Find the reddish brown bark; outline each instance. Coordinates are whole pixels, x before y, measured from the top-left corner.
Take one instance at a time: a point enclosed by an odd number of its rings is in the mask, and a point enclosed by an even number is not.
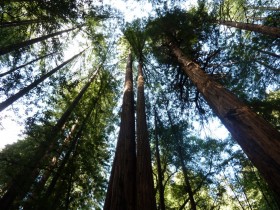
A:
[[[216,82],[201,69],[198,64],[189,59],[184,54],[171,40],[168,40],[169,46],[175,56],[182,67],[185,73],[197,87],[199,91],[219,118],[242,148],[254,165],[255,165],[266,180],[270,187],[275,193],[277,196],[279,202],[280,200],[280,133],[267,122],[251,110],[244,104],[233,94],[224,88],[223,86]]]
[[[136,186],[137,192],[137,210],[156,210],[156,205],[154,187],[152,170],[151,161],[151,154],[148,136],[148,132],[146,118],[145,107],[144,84],[143,74],[142,69],[142,63],[140,59],[138,67],[138,73],[137,96],[137,171],[136,178],[137,188]]]
[[[221,21],[223,20],[219,21],[220,24],[228,26],[233,27],[250,31],[257,32],[267,35],[277,38],[279,38],[280,36],[280,28],[267,26],[256,24],[244,23],[240,22],[226,21]]]
[[[134,102],[133,84],[132,69],[132,58],[131,54],[129,54],[127,62],[124,91],[123,100],[120,130],[116,150],[114,161],[112,169],[105,202],[104,206],[104,210],[135,210],[136,198],[135,196],[136,192],[136,166],[135,131]]]

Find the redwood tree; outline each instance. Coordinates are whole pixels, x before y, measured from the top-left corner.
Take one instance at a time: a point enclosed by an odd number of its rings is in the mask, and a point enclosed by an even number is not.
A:
[[[279,181],[280,177],[280,141],[279,143],[280,133],[267,122],[255,113],[247,106],[243,103],[232,93],[227,90],[221,85],[215,81],[201,69],[198,64],[188,58],[172,39],[166,37],[168,46],[174,55],[186,74],[196,86],[207,102],[208,104],[219,118],[242,148],[252,162],[259,170],[279,199],[280,197],[280,185]]]
[[[104,210],[135,210],[136,200],[136,165],[135,132],[134,102],[133,84],[132,69],[132,56],[130,53],[128,56],[126,70],[124,91],[122,109],[120,129],[116,149],[115,156],[111,172],[109,184],[107,189],[107,193],[105,202],[104,206]]]

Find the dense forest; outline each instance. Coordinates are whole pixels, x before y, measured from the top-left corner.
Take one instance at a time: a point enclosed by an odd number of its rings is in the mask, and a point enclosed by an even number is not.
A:
[[[280,210],[280,8],[280,2],[276,0],[143,0],[118,0],[69,0],[61,1],[39,0],[0,0],[0,128],[5,131],[5,120],[9,119],[18,122],[24,128],[17,141],[0,148],[0,210],[24,209],[53,210],[58,209],[151,210],[228,210],[232,209],[253,210]],[[229,133],[220,133],[221,128],[226,128]],[[7,137],[1,135],[0,141]]]

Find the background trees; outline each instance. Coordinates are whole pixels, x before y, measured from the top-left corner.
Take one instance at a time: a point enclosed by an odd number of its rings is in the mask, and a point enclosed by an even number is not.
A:
[[[277,35],[279,28],[279,8],[268,1],[199,1],[198,5],[185,9],[183,1],[152,1],[148,3],[140,0],[138,7],[148,8],[147,4],[153,4],[154,9],[148,19],[125,23],[122,14],[114,9],[113,1],[106,5],[104,1],[6,1],[0,2],[0,52],[3,52],[0,58],[0,104],[28,87],[33,88],[1,112],[3,118],[12,111],[16,119],[24,118],[25,131],[20,141],[3,149],[1,153],[0,186],[1,204],[4,209],[78,209],[103,208],[105,195],[114,196],[107,187],[111,168],[113,173],[116,163],[112,164],[120,119],[119,110],[123,79],[127,53],[123,50],[129,45],[142,70],[139,75],[133,74],[133,79],[145,77],[145,104],[141,112],[146,118],[150,144],[146,140],[145,148],[151,151],[151,159],[148,153],[143,156],[147,161],[143,165],[152,168],[157,201],[157,209],[224,209],[279,209],[279,196],[272,191],[260,174],[273,174],[265,168],[259,172],[228,134],[218,135],[213,126],[217,114],[232,132],[237,124],[239,132],[245,128],[233,102],[223,104],[224,98],[219,92],[223,87],[238,97],[242,103],[271,123],[274,128],[279,130],[279,39]],[[269,36],[255,31],[220,25],[225,21],[259,25],[276,29],[276,36]],[[254,164],[261,169],[258,158],[263,156],[251,153],[252,148],[264,148],[258,144],[251,145],[251,140],[243,148]],[[184,53],[187,64],[182,66],[174,54],[175,46],[180,55]],[[5,204],[5,196],[12,189],[16,189],[14,198]],[[68,109],[86,84],[86,89],[72,109]],[[252,132],[245,129],[244,133],[232,136],[241,136],[239,143],[243,144],[244,136]],[[84,53],[65,65],[69,59],[86,48]],[[192,75],[186,75],[184,69],[191,67],[195,67]],[[21,174],[25,171],[32,173],[28,180]],[[98,69],[99,74],[90,82],[91,75]],[[268,149],[265,157],[272,158],[272,149]],[[43,159],[34,157],[38,153],[47,154]],[[23,190],[18,190],[19,183],[25,183]],[[268,124],[261,120],[263,124],[257,130],[265,128]],[[134,126],[130,122],[129,126],[132,137]],[[128,164],[122,163],[118,170],[121,171]],[[275,159],[277,163],[277,149],[274,145]],[[215,84],[215,88],[206,88],[210,83]],[[133,186],[132,181],[125,180],[129,186]],[[37,41],[26,46],[32,39]],[[274,129],[275,134],[274,138],[280,135]],[[67,118],[61,119],[67,111]],[[259,125],[260,119],[252,127]],[[59,71],[50,71],[59,67]],[[74,52],[70,53],[71,44]],[[137,173],[133,168],[130,173]],[[219,102],[213,101],[216,96]],[[270,169],[278,168],[273,165]]]

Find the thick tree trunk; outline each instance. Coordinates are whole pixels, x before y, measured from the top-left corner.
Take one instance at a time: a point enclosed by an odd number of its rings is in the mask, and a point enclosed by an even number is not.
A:
[[[31,64],[39,60],[43,59],[56,53],[57,52],[53,52],[48,54],[47,54],[37,58],[33,60],[31,60],[31,61],[17,67],[11,69],[6,72],[2,73],[0,73],[0,77],[2,77],[6,75],[14,72],[19,69]]]
[[[64,62],[44,75],[39,78],[29,85],[21,90],[17,93],[13,95],[0,104],[0,112],[2,111],[9,106],[14,102],[26,94],[31,90],[55,73],[63,67],[69,63],[73,60],[81,55],[85,50],[77,54],[68,60]]]
[[[185,73],[197,87],[199,91],[219,118],[242,148],[254,165],[256,166],[267,182],[272,190],[276,193],[279,202],[280,200],[280,133],[267,122],[255,113],[249,109],[249,107],[244,104],[233,94],[224,88],[223,86],[216,82],[209,76],[194,62],[186,57],[179,47],[170,40],[168,40],[169,46],[175,56],[182,67]]]
[[[0,22],[0,28],[5,28],[18,26],[29,25],[31,24],[43,22],[45,20],[40,19],[37,19],[33,20],[24,20],[9,22]]]
[[[152,170],[151,161],[151,154],[148,136],[148,132],[146,118],[145,105],[144,86],[144,82],[142,68],[142,61],[143,60],[139,59],[138,72],[137,97],[137,140],[137,170],[136,179],[137,187],[136,185],[137,193],[137,210],[156,210],[156,205],[154,187]]]
[[[156,156],[157,166],[158,178],[159,196],[159,201],[160,199],[159,206],[159,210],[165,210],[164,192],[163,179],[162,169],[161,165],[160,154],[159,147],[158,136],[158,132],[157,123],[158,119],[156,108],[155,110],[155,129],[155,140],[156,146],[155,144],[156,150]]]
[[[54,126],[51,131],[45,142],[46,143],[41,144],[37,150],[33,158],[30,162],[28,167],[27,167],[17,175],[13,179],[7,191],[0,200],[0,209],[4,209],[7,210],[11,209],[12,205],[16,198],[24,196],[29,191],[31,186],[37,177],[39,173],[40,169],[40,164],[49,157],[49,153],[54,149],[56,141],[56,137],[71,114],[74,109],[78,104],[84,94],[97,75],[97,73],[92,76],[90,80],[86,84],[79,93],[74,100]]]
[[[20,43],[13,44],[6,47],[1,48],[0,51],[0,56],[11,52],[15,50],[17,50],[21,48],[29,46],[39,42],[43,41],[52,37],[54,37],[62,34],[65,33],[75,30],[78,27],[76,27],[69,29],[65,30],[50,34],[37,38],[32,39],[30,40],[24,41]]]
[[[219,22],[220,24],[228,26],[237,28],[246,30],[260,33],[271,36],[272,37],[279,38],[280,36],[280,28],[267,26],[255,24],[245,23],[240,22],[226,21],[220,20]]]
[[[111,175],[104,206],[104,210],[135,210],[136,200],[136,166],[135,133],[134,101],[133,85],[132,68],[132,58],[131,54],[129,54],[127,62],[124,91],[122,109],[120,130],[117,144],[113,166],[111,171]]]

